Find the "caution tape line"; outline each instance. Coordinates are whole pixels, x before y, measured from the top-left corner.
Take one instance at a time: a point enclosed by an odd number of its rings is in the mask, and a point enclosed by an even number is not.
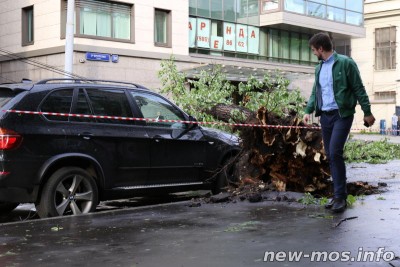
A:
[[[68,113],[45,112],[37,111],[8,110],[2,110],[3,112],[23,114],[36,115],[58,116],[67,117],[93,118],[96,119],[110,119],[114,120],[135,121],[155,122],[178,123],[189,124],[212,125],[228,126],[245,127],[257,127],[264,128],[287,129],[293,128],[298,129],[313,129],[320,130],[322,127],[312,126],[295,126],[279,125],[257,124],[232,123],[216,122],[185,121],[179,120],[159,119],[130,117],[99,115],[76,114]],[[400,130],[382,130],[385,132],[395,132]],[[379,129],[369,129],[369,131],[383,131]],[[366,129],[350,129],[353,131],[360,131]]]
[[[217,122],[211,122],[189,121],[175,120],[151,118],[124,117],[120,116],[95,115],[80,114],[64,113],[33,111],[11,110],[3,110],[3,112],[23,114],[36,115],[58,116],[69,117],[91,118],[100,119],[108,119],[130,121],[138,121],[155,122],[178,123],[189,124],[212,125],[230,126],[245,127],[251,127],[274,128],[280,129],[283,128],[293,128],[316,129],[320,129],[320,127],[310,126],[294,126],[278,125],[256,124],[231,123]]]

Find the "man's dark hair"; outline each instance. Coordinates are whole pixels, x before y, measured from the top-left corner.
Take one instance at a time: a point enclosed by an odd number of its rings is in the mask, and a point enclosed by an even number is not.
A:
[[[321,47],[322,47],[324,51],[332,51],[333,47],[332,41],[330,37],[327,33],[322,32],[320,33],[314,34],[309,40],[309,44],[310,48],[312,46],[317,49],[318,49]]]

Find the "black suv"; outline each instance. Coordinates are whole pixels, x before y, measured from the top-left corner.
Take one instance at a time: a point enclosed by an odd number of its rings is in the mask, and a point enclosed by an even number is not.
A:
[[[237,137],[221,131],[202,127],[192,118],[167,99],[137,84],[110,81],[63,79],[50,79],[34,83],[0,84],[0,212],[4,213],[12,210],[20,203],[35,203],[39,217],[46,217],[93,212],[100,200],[130,197],[145,193],[162,191],[172,192],[205,188],[212,189],[215,194],[224,186],[231,173],[222,167],[237,154],[240,148]]]

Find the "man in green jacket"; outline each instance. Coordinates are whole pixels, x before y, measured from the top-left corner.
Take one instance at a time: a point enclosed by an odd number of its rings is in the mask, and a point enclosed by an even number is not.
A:
[[[355,111],[355,107],[358,101],[364,113],[364,124],[368,127],[374,125],[375,119],[371,112],[370,102],[364,86],[362,82],[358,68],[356,64],[351,58],[336,53],[333,49],[332,41],[327,33],[316,33],[309,41],[310,47],[314,55],[318,57],[319,63],[315,69],[315,80],[310,98],[305,109],[305,114],[302,120],[307,124],[310,120],[310,114],[315,112],[315,116],[320,116],[320,121],[325,151],[329,162],[334,188],[334,197],[325,207],[335,212],[342,212],[347,208],[346,171],[343,155],[344,146],[351,128]]]

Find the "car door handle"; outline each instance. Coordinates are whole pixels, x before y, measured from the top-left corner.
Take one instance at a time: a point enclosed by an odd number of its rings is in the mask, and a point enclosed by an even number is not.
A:
[[[153,136],[154,141],[158,143],[162,140],[160,139],[165,139],[163,137],[159,135],[154,135],[156,136]]]
[[[90,140],[93,136],[94,138],[94,134],[89,132],[83,132],[85,133],[81,133],[77,135],[79,136],[86,140]]]

